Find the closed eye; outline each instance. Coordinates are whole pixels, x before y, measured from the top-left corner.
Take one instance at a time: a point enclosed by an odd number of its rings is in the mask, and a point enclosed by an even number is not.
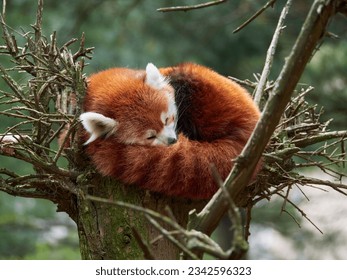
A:
[[[148,140],[152,140],[156,139],[157,135],[156,131],[154,130],[148,130],[147,133],[146,139]]]

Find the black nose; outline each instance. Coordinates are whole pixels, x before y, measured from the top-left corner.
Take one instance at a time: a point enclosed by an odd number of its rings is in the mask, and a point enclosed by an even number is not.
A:
[[[173,144],[177,142],[177,139],[172,137],[169,137],[168,140],[168,145],[169,145]]]

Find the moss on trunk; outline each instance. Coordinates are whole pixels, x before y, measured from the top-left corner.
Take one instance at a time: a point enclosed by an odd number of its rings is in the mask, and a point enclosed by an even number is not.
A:
[[[151,225],[141,213],[127,208],[119,207],[114,205],[85,199],[85,195],[80,195],[77,200],[77,216],[76,221],[80,239],[80,247],[82,259],[143,259],[144,255],[135,238],[132,228],[135,228],[138,233],[145,242],[149,242],[158,236],[159,232]],[[188,214],[191,209],[203,207],[204,202],[194,202],[186,200],[170,198],[155,194],[151,194],[135,187],[130,186],[126,187],[116,181],[109,178],[103,178],[99,177],[93,180],[93,187],[88,187],[88,193],[98,197],[114,200],[122,201],[151,209],[160,213],[165,213],[165,206],[170,207],[176,219],[181,225],[186,226],[188,218]],[[153,255],[157,259],[179,259],[180,253],[178,249],[165,238],[161,238],[154,243],[151,247]]]

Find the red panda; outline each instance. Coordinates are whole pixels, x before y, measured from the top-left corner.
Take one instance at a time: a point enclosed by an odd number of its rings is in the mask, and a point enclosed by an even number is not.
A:
[[[195,199],[206,199],[211,197],[218,188],[211,174],[211,164],[214,164],[221,177],[225,179],[232,167],[234,159],[239,155],[251,134],[260,116],[259,110],[246,90],[234,82],[203,66],[187,63],[172,67],[159,69],[149,62],[145,70],[134,70],[123,68],[115,68],[96,73],[89,78],[86,96],[84,102],[84,113],[79,117],[86,131],[84,138],[87,153],[98,170],[101,174],[114,177],[126,184],[134,184],[145,189],[171,196]]]

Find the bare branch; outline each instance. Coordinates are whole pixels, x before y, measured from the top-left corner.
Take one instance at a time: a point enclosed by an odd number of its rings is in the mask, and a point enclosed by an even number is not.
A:
[[[281,32],[284,27],[284,21],[288,13],[290,7],[292,3],[292,1],[288,1],[282,11],[276,28],[270,45],[266,55],[265,64],[259,81],[257,85],[255,94],[254,95],[254,101],[259,107],[262,95],[266,85],[267,80],[269,76],[272,63],[275,53],[279,38]]]
[[[333,188],[335,190],[347,196],[347,193],[341,190],[342,189],[347,190],[347,185],[345,184],[339,183],[335,183],[329,180],[323,180],[315,178],[306,177],[302,177],[299,181],[300,184],[304,184],[308,185],[309,184],[320,185],[329,186]]]
[[[0,91],[0,105],[12,105],[9,109],[1,110],[0,115],[4,115],[18,119],[17,123],[0,133],[0,155],[14,158],[23,161],[32,165],[37,175],[45,173],[57,176],[61,181],[62,185],[67,185],[70,179],[75,180],[80,174],[76,165],[78,154],[68,157],[64,152],[64,146],[57,149],[52,145],[62,130],[68,125],[67,133],[62,141],[63,145],[69,141],[74,145],[78,144],[73,139],[78,122],[76,117],[80,112],[80,101],[86,88],[85,77],[83,73],[84,58],[89,58],[93,48],[85,48],[85,37],[83,33],[78,51],[73,55],[68,47],[79,40],[70,40],[61,47],[57,47],[57,35],[55,31],[51,36],[49,41],[42,33],[43,9],[43,0],[38,0],[35,24],[31,26],[34,31],[34,40],[32,36],[33,32],[18,32],[10,28],[5,21],[6,1],[3,1],[3,7],[0,19],[5,45],[1,47],[0,56],[11,56],[14,66],[6,69],[0,64],[0,73],[9,88],[9,91]],[[18,195],[35,196],[35,185],[32,178],[25,176],[20,185],[32,186],[30,192],[24,192],[17,188],[11,189],[18,191]],[[12,73],[23,72],[29,73],[28,77],[19,82],[12,78]],[[69,167],[60,167],[58,164],[63,156],[69,161]],[[24,47],[18,46],[16,36],[22,37],[20,42],[24,41]],[[39,197],[41,195],[40,185],[36,184]],[[4,179],[4,183],[15,183],[8,179]],[[63,100],[63,104],[57,104],[57,100]],[[52,108],[51,104],[56,104],[56,108]],[[75,97],[67,100],[69,95]],[[14,141],[8,141],[11,136]],[[48,195],[47,199],[53,199]]]
[[[321,134],[309,136],[304,138],[299,139],[295,139],[293,140],[293,144],[298,147],[307,147],[307,146],[322,142],[333,139],[340,138],[340,141],[347,139],[347,131],[334,131],[330,132],[322,133]]]
[[[229,206],[228,211],[228,215],[230,220],[233,227],[233,236],[232,245],[229,251],[229,259],[233,255],[238,255],[236,256],[244,255],[248,248],[248,245],[244,238],[242,226],[242,221],[240,211],[238,207],[235,204],[223,183],[223,181],[214,165],[212,165],[211,170],[216,183],[222,191],[224,195],[226,201]]]
[[[175,238],[174,238],[172,234],[161,226],[160,225],[159,223],[149,216],[150,215],[145,214],[145,216],[150,223],[167,239],[182,251],[185,255],[189,256],[190,259],[196,260],[200,259],[194,253],[189,250],[189,246],[188,248],[184,245],[186,244],[182,244]],[[184,231],[182,227],[182,231]]]
[[[304,211],[302,210],[294,203],[286,197],[281,194],[282,193],[277,193],[277,195],[278,195],[284,199],[284,200],[290,204],[310,223],[322,234],[323,234],[322,230],[310,219],[308,217]],[[288,211],[287,213],[289,214]],[[291,216],[293,217],[292,214]],[[295,218],[294,220],[296,221]]]
[[[151,249],[148,244],[144,241],[141,235],[140,235],[135,227],[131,227],[133,234],[137,242],[144,254],[144,258],[147,260],[155,260],[154,254],[153,253]]]
[[[5,20],[6,7],[6,3],[7,5],[6,0],[3,0],[3,3],[2,8],[3,6],[2,11],[2,16]]]
[[[35,26],[34,24],[33,27],[35,31],[35,40],[38,44],[42,37],[42,29],[43,11],[43,0],[38,0],[37,13]]]
[[[233,31],[233,33],[236,33],[242,29],[250,23],[266,10],[266,9],[271,6],[272,8],[273,6],[277,0],[270,0],[260,9],[252,16],[245,22]]]
[[[265,106],[261,117],[254,131],[225,182],[225,185],[233,199],[236,199],[242,192],[252,174],[261,156],[262,152],[266,146],[280,119],[300,78],[302,73],[316,46],[324,35],[325,29],[330,19],[336,12],[336,5],[335,1],[327,2],[316,0],[313,4],[304,24],[300,34],[276,82],[269,99]],[[220,219],[227,209],[227,205],[223,202],[224,197],[220,189],[208,203],[206,206],[195,218],[194,224],[196,225],[195,229],[203,232],[209,234],[213,231]]]
[[[213,1],[200,4],[196,5],[184,6],[168,7],[162,8],[157,9],[158,12],[166,12],[183,11],[185,12],[191,10],[204,8],[216,5],[221,4],[227,1],[228,0],[215,0],[217,1]]]

